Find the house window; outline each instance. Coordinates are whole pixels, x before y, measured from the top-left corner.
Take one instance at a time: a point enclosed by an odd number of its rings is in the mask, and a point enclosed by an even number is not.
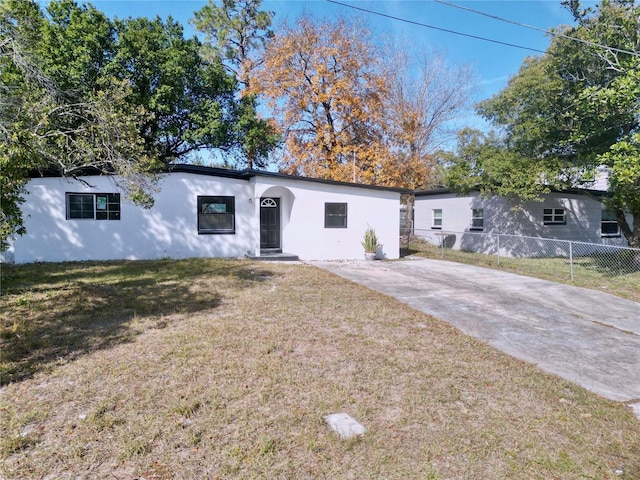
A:
[[[198,220],[198,234],[235,234],[235,199],[231,196],[197,196]]]
[[[562,225],[566,224],[566,216],[564,208],[545,208],[543,214],[543,223],[546,225]]]
[[[120,220],[120,215],[121,211],[120,204],[120,194],[116,193],[110,194],[78,194],[66,193],[67,219],[84,219],[107,220]]]
[[[472,208],[472,216],[471,231],[482,231],[484,228],[484,214],[483,209]]]
[[[442,209],[433,209],[432,212],[432,229],[442,229],[442,219],[443,221]]]
[[[609,210],[602,210],[601,227],[601,237],[620,237],[620,229],[614,212]]]
[[[347,228],[347,203],[330,203],[326,202],[325,205],[325,228]]]

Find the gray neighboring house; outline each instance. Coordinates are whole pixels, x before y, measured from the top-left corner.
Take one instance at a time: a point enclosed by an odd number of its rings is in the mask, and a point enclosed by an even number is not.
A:
[[[574,189],[546,194],[541,201],[525,201],[519,209],[514,209],[515,203],[503,197],[494,196],[487,198],[475,193],[460,196],[446,188],[415,192],[415,210],[414,229],[416,235],[429,238],[443,243],[449,248],[488,253],[495,251],[495,245],[488,239],[498,234],[505,235],[500,249],[508,248],[506,254],[521,255],[525,253],[511,250],[507,247],[506,235],[586,242],[603,245],[624,247],[628,245],[612,213],[604,208],[602,200],[606,193],[601,190]],[[517,242],[513,239],[514,248]]]

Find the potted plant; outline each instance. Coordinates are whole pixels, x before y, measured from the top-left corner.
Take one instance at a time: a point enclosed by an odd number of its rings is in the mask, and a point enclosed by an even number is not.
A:
[[[364,239],[361,243],[365,251],[365,260],[375,260],[376,256],[376,252],[379,245],[378,242],[377,236],[374,229],[370,227],[365,230]]]

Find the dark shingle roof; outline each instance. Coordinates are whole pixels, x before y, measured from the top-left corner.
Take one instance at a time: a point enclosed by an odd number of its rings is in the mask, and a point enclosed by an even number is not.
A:
[[[409,190],[398,188],[354,183],[283,174],[282,173],[247,169],[241,170],[185,164],[174,164],[166,166],[166,172],[189,173],[193,174],[238,179],[247,181],[256,176],[294,180],[332,185],[339,185],[374,190],[388,191],[399,193],[409,193]],[[45,177],[61,177],[60,171],[55,170],[39,170],[30,172],[30,178]],[[74,173],[74,176],[92,176],[103,175],[106,173],[94,168],[86,168]]]

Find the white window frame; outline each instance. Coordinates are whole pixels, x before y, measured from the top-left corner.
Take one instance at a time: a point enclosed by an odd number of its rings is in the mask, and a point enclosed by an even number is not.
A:
[[[601,237],[606,238],[612,238],[621,237],[621,232],[620,227],[616,218],[615,217],[615,213],[610,210],[604,209],[603,208],[601,216],[601,224],[600,229],[601,233]],[[615,225],[616,229],[616,233],[604,233],[605,225]],[[606,214],[612,214],[613,220],[609,218],[604,218],[609,216]]]
[[[543,225],[566,225],[566,209],[561,207],[556,207],[552,208],[543,208]]]
[[[441,230],[443,225],[443,210],[441,209],[432,209],[432,226],[431,228],[435,230]]]
[[[80,220],[114,220],[116,221],[121,219],[121,199],[119,193],[82,193],[68,192],[65,194],[66,214],[66,219],[75,221]],[[82,213],[78,216],[76,211],[72,208],[72,200],[76,197],[85,197],[85,206],[89,207],[87,200],[91,201],[91,211],[87,210]]]
[[[348,204],[345,202],[325,202],[324,217],[324,228],[348,228]]]
[[[471,219],[471,224],[470,231],[484,231],[484,208],[472,208]]]

